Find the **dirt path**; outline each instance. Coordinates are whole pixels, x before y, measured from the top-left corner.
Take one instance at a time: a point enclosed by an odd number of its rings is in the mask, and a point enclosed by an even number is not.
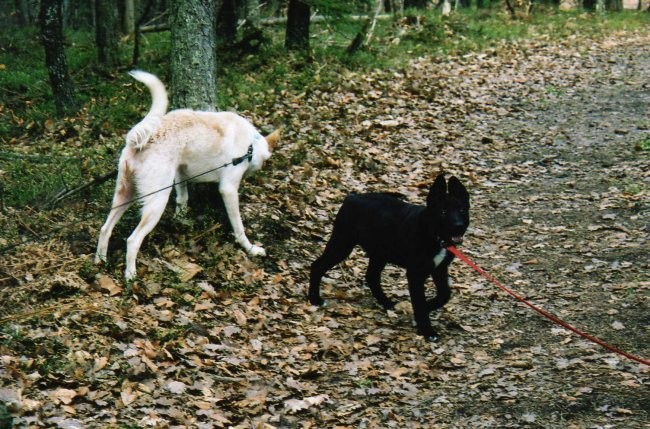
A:
[[[640,142],[648,139],[650,120],[650,52],[641,44],[616,41],[603,44],[607,49],[582,55],[594,63],[573,69],[561,60],[555,70],[545,70],[554,76],[544,83],[546,87],[539,99],[515,98],[504,106],[512,113],[499,120],[487,122],[491,137],[507,146],[503,159],[492,157],[486,164],[490,186],[481,198],[485,209],[476,223],[482,234],[478,246],[467,244],[468,250],[509,284],[548,310],[607,341],[647,357],[649,288],[648,230],[650,167],[648,152],[639,150]],[[567,333],[521,307],[490,303],[486,326],[502,342],[491,347],[508,358],[499,362],[506,367],[522,358],[527,362],[546,362],[541,367],[534,363],[530,369],[501,368],[489,377],[479,377],[482,405],[471,405],[469,415],[455,422],[462,426],[482,426],[472,422],[478,409],[487,427],[525,426],[538,427],[646,427],[648,408],[647,367],[633,365]]]
[[[270,255],[266,260],[248,260],[220,228],[206,231],[216,220],[209,214],[189,228],[165,219],[142,250],[143,280],[133,285],[138,299],[120,297],[121,243],[115,244],[113,266],[98,273],[85,262],[95,243],[70,236],[25,248],[5,262],[13,278],[0,287],[2,327],[0,334],[0,397],[19,427],[46,427],[429,428],[648,428],[650,368],[613,354],[554,325],[509,298],[460,263],[454,263],[455,296],[435,322],[443,338],[433,345],[416,336],[411,325],[403,272],[393,268],[383,273],[387,292],[401,301],[396,312],[384,313],[360,285],[366,263],[360,252],[329,275],[323,290],[331,306],[315,310],[304,300],[308,266],[320,251],[338,205],[347,191],[378,189],[401,192],[414,202],[422,202],[429,182],[441,168],[462,178],[472,193],[472,224],[463,250],[497,278],[551,312],[617,346],[646,358],[650,358],[648,252],[650,168],[650,36],[622,34],[596,43],[570,39],[559,45],[545,40],[501,45],[487,52],[444,63],[420,59],[404,70],[348,76],[341,86],[278,101],[289,125],[285,142],[264,175],[245,184],[242,208],[253,238],[265,244]],[[167,267],[191,261],[204,271],[187,281],[174,276]],[[84,228],[94,237],[103,215]],[[115,236],[128,236],[128,223]]]
[[[433,174],[440,166],[473,180],[473,228],[464,248],[493,274],[546,309],[605,340],[647,358],[649,325],[648,230],[650,167],[648,151],[639,149],[650,128],[650,52],[647,38],[626,39],[622,37],[587,46],[569,42],[563,46],[541,43],[523,46],[502,46],[481,56],[438,66],[424,60],[414,64],[390,95],[374,101],[372,113],[362,109],[365,119],[349,134],[357,136],[367,129],[371,143],[349,157],[355,160],[373,152],[374,168],[357,170],[347,187],[389,187],[421,201],[424,193],[413,189],[413,184]],[[456,281],[460,293],[439,319],[448,336],[428,354],[411,356],[412,361],[367,358],[373,367],[408,368],[407,377],[396,377],[387,402],[385,386],[357,390],[356,403],[376,419],[378,409],[404,419],[396,427],[412,426],[424,420],[443,427],[644,427],[648,417],[648,368],[622,359],[561,329],[513,301],[463,267],[456,266]],[[402,278],[395,276],[395,295],[406,289]],[[369,428],[388,424],[388,416],[380,423],[369,417]],[[396,344],[386,355],[405,356]],[[367,92],[386,90],[376,81]],[[353,263],[351,277],[360,278],[353,268],[363,263]],[[426,156],[432,146],[439,157]],[[371,299],[353,297],[370,306]],[[376,143],[382,146],[381,153],[374,152]],[[399,131],[386,133],[394,125]],[[360,355],[375,356],[373,350]]]

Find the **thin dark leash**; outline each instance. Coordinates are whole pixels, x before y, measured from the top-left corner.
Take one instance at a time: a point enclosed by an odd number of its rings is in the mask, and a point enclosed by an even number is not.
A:
[[[454,246],[451,245],[446,248],[462,261],[505,292],[550,320],[559,325],[575,333],[580,336],[605,348],[612,352],[623,356],[629,359],[645,365],[650,366],[650,360],[644,359],[624,351],[609,344],[597,338],[578,329],[548,312],[540,308],[529,302],[524,298],[495,279],[471,260]]]
[[[172,184],[147,194],[132,199],[124,203],[111,207],[110,211],[121,207],[126,206],[150,196],[174,187],[174,186],[190,182],[197,178],[229,166],[236,166],[245,161],[251,162],[253,153],[253,144],[248,147],[246,154],[239,157],[234,158],[229,162],[222,165]],[[29,243],[39,241],[72,227],[91,218],[95,214],[89,214],[81,219],[53,229],[47,232],[23,241],[7,245],[0,249],[0,255],[4,254],[16,248]]]

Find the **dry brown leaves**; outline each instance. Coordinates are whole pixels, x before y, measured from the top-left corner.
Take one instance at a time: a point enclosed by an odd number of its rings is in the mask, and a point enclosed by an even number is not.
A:
[[[648,418],[648,368],[612,354],[553,325],[510,300],[458,262],[454,266],[455,296],[434,322],[443,336],[438,344],[429,344],[414,334],[403,272],[392,267],[383,272],[387,292],[401,301],[395,312],[382,312],[361,285],[365,263],[360,251],[325,278],[323,293],[329,304],[324,310],[310,307],[304,298],[309,264],[320,253],[339,203],[348,191],[385,190],[403,193],[412,202],[421,202],[432,177],[442,170],[461,176],[472,192],[472,226],[464,249],[492,274],[548,310],[632,352],[648,356],[647,220],[649,167],[647,153],[634,152],[634,140],[648,134],[647,86],[650,55],[648,35],[619,34],[602,41],[568,40],[559,45],[540,38],[533,42],[505,43],[488,51],[442,62],[421,57],[403,70],[347,75],[340,86],[298,95],[284,93],[274,114],[288,125],[283,143],[262,175],[243,185],[242,208],[251,237],[267,246],[268,259],[250,261],[226,233],[179,232],[154,234],[142,253],[142,277],[125,296],[119,253],[113,266],[96,275],[64,239],[26,246],[2,262],[0,354],[0,398],[20,427],[374,428],[539,427],[643,427]]]

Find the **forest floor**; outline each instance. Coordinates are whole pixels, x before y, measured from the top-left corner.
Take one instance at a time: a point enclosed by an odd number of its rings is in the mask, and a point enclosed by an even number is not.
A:
[[[75,227],[46,242],[30,242],[2,257],[0,273],[0,401],[8,411],[0,420],[20,427],[451,428],[650,428],[650,367],[612,353],[548,321],[494,287],[461,262],[453,263],[454,296],[433,321],[442,338],[433,344],[414,334],[404,272],[389,266],[382,277],[388,295],[400,301],[395,312],[382,311],[362,284],[366,261],[361,251],[327,275],[322,288],[328,307],[312,308],[305,298],[309,265],[322,250],[337,209],[347,191],[397,191],[414,203],[423,203],[428,185],[440,170],[459,176],[472,194],[471,224],[462,250],[498,279],[538,305],[583,330],[635,355],[650,359],[649,215],[650,211],[650,35],[621,33],[597,41],[570,37],[559,43],[544,39],[505,43],[481,53],[442,61],[421,57],[402,70],[347,75],[339,86],[278,99],[275,117],[286,125],[283,143],[262,172],[243,183],[241,206],[250,239],[265,245],[268,257],[250,259],[233,244],[225,219],[204,200],[215,192],[197,188],[189,222],[174,219],[170,210],[144,245],[139,259],[140,277],[128,294],[122,280],[124,241],[137,220],[135,211],[115,229],[109,267],[94,268],[90,262],[107,201],[73,201],[47,215],[52,225],[30,225],[33,230],[72,222]],[[9,210],[0,215],[29,224],[29,213]],[[254,121],[262,125],[270,120],[260,114]]]

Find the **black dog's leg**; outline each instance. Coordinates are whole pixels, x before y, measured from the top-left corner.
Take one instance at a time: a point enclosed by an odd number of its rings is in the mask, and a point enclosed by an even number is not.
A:
[[[427,272],[422,272],[407,271],[407,276],[411,301],[418,333],[431,341],[435,341],[438,339],[437,334],[432,327],[430,322],[428,305],[425,294],[424,283],[427,277]]]
[[[320,295],[320,281],[324,274],[333,267],[347,258],[353,250],[355,244],[353,243],[342,234],[337,232],[335,228],[331,238],[327,244],[324,253],[311,265],[309,293],[309,300],[312,305],[323,305],[324,301]]]
[[[450,282],[448,275],[448,265],[438,266],[432,273],[431,276],[436,287],[436,297],[427,301],[427,310],[430,312],[442,308],[449,300],[451,296]]]
[[[386,262],[375,258],[370,258],[366,274],[366,281],[368,286],[371,290],[373,295],[378,302],[384,309],[389,310],[394,308],[395,303],[386,296],[383,291],[381,285],[381,273],[386,265]]]
[[[442,308],[449,300],[451,296],[450,281],[448,275],[448,268],[454,258],[453,254],[444,249],[443,249],[436,258],[441,257],[442,259],[438,261],[431,272],[431,276],[436,287],[436,296],[427,302],[427,307],[429,312]]]

